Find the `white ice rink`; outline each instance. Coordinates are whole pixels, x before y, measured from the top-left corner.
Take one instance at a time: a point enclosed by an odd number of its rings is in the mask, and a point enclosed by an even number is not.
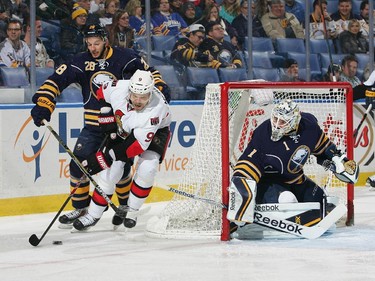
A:
[[[113,211],[109,210],[95,228],[85,233],[72,233],[68,230],[59,229],[56,223],[37,247],[31,246],[28,241],[29,235],[34,234],[40,237],[56,213],[0,218],[0,281],[72,281],[76,280],[131,281],[232,281],[236,280],[263,281],[279,280],[330,281],[338,280],[343,281],[359,281],[375,280],[375,191],[370,191],[366,188],[355,188],[355,226],[339,228],[333,233],[314,240],[305,240],[296,238],[286,239],[271,239],[247,241],[234,240],[227,242],[208,240],[168,240],[147,238],[143,232],[148,218],[160,210],[160,204],[152,205],[151,210],[139,219],[139,223],[136,228],[128,231],[110,231]],[[53,245],[52,240],[62,240],[64,245]]]

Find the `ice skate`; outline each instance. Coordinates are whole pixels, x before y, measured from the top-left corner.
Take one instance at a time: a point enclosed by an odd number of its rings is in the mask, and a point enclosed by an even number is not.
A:
[[[137,217],[139,210],[136,210],[130,207],[128,207],[128,211],[125,219],[124,220],[124,226],[127,228],[132,228],[136,225],[137,221]]]
[[[125,218],[120,216],[116,213],[115,213],[112,219],[112,222],[114,230],[118,229],[118,228],[122,223],[123,225],[124,219]],[[127,212],[126,212],[127,210],[127,206],[120,205],[118,208],[126,213],[123,214],[126,216]]]
[[[93,216],[88,213],[85,215],[80,217],[73,222],[73,226],[76,230],[83,231],[88,229],[96,224],[99,220],[98,218],[94,218]]]
[[[61,228],[71,228],[74,221],[78,218],[85,215],[87,212],[88,207],[81,209],[76,209],[59,217],[58,221],[62,224],[58,227]]]

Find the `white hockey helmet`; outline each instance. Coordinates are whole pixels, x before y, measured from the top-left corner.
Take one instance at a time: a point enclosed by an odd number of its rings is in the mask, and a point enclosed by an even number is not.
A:
[[[290,99],[286,99],[275,106],[272,111],[271,116],[271,123],[272,131],[271,140],[276,141],[280,140],[283,136],[293,131],[297,130],[301,117],[300,111],[297,103],[296,103]]]
[[[144,95],[152,93],[154,86],[154,80],[150,71],[138,70],[137,70],[130,79],[129,86],[129,91],[134,94],[140,95]]]

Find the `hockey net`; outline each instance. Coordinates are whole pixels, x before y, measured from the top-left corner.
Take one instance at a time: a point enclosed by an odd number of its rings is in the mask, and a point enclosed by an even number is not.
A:
[[[206,93],[200,126],[191,156],[189,167],[185,172],[178,186],[179,190],[228,205],[228,188],[233,166],[251,138],[253,130],[270,116],[271,111],[275,104],[286,98],[292,99],[299,104],[300,110],[314,114],[323,130],[342,152],[347,153],[349,159],[353,159],[353,138],[352,89],[348,83],[316,83],[312,82],[298,83],[278,83],[252,81],[207,85]],[[146,235],[154,237],[191,239],[214,238],[229,239],[229,224],[226,218],[226,210],[217,206],[176,194],[159,215],[149,220],[147,226]],[[336,179],[334,175],[316,163],[315,157],[311,156],[304,168],[305,173],[321,187],[326,187],[329,195],[335,195],[348,206],[347,225],[353,218],[353,186],[345,184]]]

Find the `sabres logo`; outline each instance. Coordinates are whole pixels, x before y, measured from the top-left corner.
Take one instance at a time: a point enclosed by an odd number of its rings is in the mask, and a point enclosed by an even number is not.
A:
[[[304,145],[297,148],[291,157],[288,163],[288,170],[292,173],[297,173],[301,171],[304,165],[307,161],[310,155],[310,150],[306,145],[305,147]]]

